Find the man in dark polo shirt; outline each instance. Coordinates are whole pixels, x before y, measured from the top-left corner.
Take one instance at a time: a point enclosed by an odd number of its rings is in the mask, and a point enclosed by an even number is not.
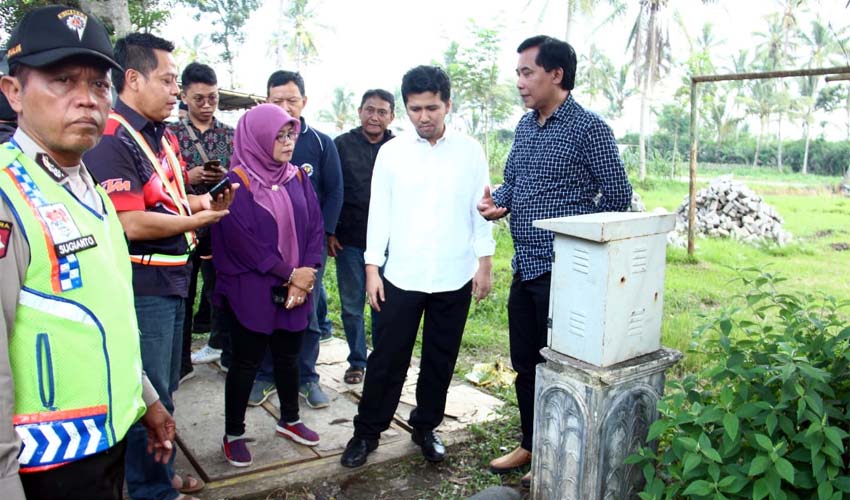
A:
[[[228,168],[233,151],[234,128],[223,123],[214,116],[219,98],[216,73],[210,66],[195,62],[186,65],[181,76],[182,89],[181,100],[188,107],[188,117],[168,126],[177,138],[182,156],[188,171],[189,184],[195,194],[205,193],[222,178]],[[229,366],[229,343],[225,333],[219,330],[211,297],[215,282],[215,271],[212,263],[209,232],[204,228],[198,231],[198,246],[192,254],[192,271],[184,320],[181,369],[181,383],[194,374],[192,365],[213,362],[223,357],[223,366]],[[208,344],[195,353],[191,353],[192,331],[199,333],[210,331]],[[199,272],[203,275],[203,285],[197,314],[193,319],[193,308]]]
[[[344,375],[344,381],[350,385],[362,382],[365,372],[367,356],[364,315],[366,280],[364,254],[366,247],[366,234],[371,188],[372,173],[379,148],[395,136],[387,128],[394,118],[394,95],[385,90],[374,89],[364,92],[358,112],[362,125],[334,138],[341,159],[344,189],[344,200],[335,234],[328,237],[328,255],[336,258],[336,269],[342,312],[342,320],[350,351],[348,358],[349,366]],[[378,313],[372,309],[373,326]]]
[[[172,55],[174,44],[150,34],[133,33],[115,43],[115,59],[125,72],[113,71],[113,79],[119,98],[109,119],[102,141],[83,157],[111,198],[128,239],[132,265],[136,312],[139,320],[141,350],[143,367],[166,408],[173,413],[172,392],[178,388],[183,318],[190,273],[188,259],[195,242],[194,230],[212,224],[227,215],[232,193],[230,189],[213,201],[209,195],[187,195],[185,188],[187,177],[181,161],[177,140],[163,122],[171,113],[176,104],[178,92],[176,64]],[[180,478],[173,473],[173,458],[168,464],[157,464],[146,454],[147,438],[144,428],[137,424],[129,431],[126,464],[126,479],[130,497],[136,500],[171,498],[201,489],[204,483],[192,477]]]
[[[292,117],[300,120],[301,130],[290,162],[300,167],[309,175],[316,192],[322,212],[326,235],[332,236],[336,228],[343,200],[343,184],[338,152],[330,137],[308,126],[301,113],[307,102],[304,81],[300,73],[287,71],[276,71],[269,77],[267,85],[267,102],[282,107]],[[326,321],[326,305],[325,292],[322,282],[326,256],[323,256],[322,266],[318,269],[311,319],[304,336],[299,363],[300,377],[299,393],[310,408],[323,408],[329,406],[330,401],[319,385],[319,375],[316,371],[315,366],[319,351],[319,342],[322,335],[322,323]],[[249,404],[258,404],[273,393],[274,384],[272,379],[270,358],[267,354],[258,374]],[[325,326],[325,335],[329,335],[329,327]],[[323,315],[323,302],[325,311]]]

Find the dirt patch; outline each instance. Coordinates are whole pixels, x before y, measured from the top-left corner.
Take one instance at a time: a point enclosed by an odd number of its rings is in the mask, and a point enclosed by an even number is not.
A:
[[[321,481],[280,490],[260,498],[267,500],[389,500],[412,499],[465,499],[489,486],[501,484],[512,487],[522,494],[524,500],[529,499],[529,492],[519,486],[521,473],[510,474],[501,477],[487,474],[484,481],[470,473],[470,467],[480,467],[480,460],[474,446],[460,444],[449,448],[446,461],[438,464],[432,464],[417,456],[393,463],[385,463],[375,467],[365,467],[362,473],[335,481],[331,478]]]
[[[814,235],[815,238],[824,238],[830,236],[834,234],[833,230],[827,229],[829,230],[821,230],[817,231]]]
[[[833,250],[838,251],[845,251],[850,250],[850,244],[842,242],[838,243],[832,243],[830,246]]]

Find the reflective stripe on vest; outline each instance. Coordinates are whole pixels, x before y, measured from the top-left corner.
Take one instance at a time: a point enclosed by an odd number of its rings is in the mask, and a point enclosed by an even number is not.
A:
[[[109,119],[116,121],[122,126],[145,155],[165,188],[168,195],[172,200],[180,215],[191,215],[180,163],[164,135],[161,140],[161,146],[165,153],[165,157],[173,174],[174,182],[170,181],[160,162],[158,157],[152,150],[145,139],[119,114],[112,111],[109,115]],[[194,248],[196,244],[195,235],[193,231],[184,232],[187,242],[187,250],[186,254],[179,256],[164,254],[131,255],[131,262],[143,265],[166,266],[181,266],[187,264],[189,254]]]
[[[49,258],[51,266],[51,280],[53,291],[57,293],[81,287],[82,283],[78,261],[75,255],[57,256],[55,249],[55,244],[39,207],[45,207],[49,205],[44,196],[19,161],[17,159],[4,170],[14,184],[18,191],[28,204],[33,214],[42,226],[41,232],[47,245]],[[16,150],[14,146],[7,144],[7,149]]]

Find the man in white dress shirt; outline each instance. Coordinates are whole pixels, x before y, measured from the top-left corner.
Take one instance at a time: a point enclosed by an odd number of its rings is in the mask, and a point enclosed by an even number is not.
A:
[[[491,224],[481,217],[476,207],[480,194],[489,183],[488,169],[482,147],[474,139],[446,128],[445,118],[451,109],[449,77],[441,68],[420,65],[403,76],[402,95],[408,115],[417,134],[404,134],[384,145],[377,156],[373,174],[365,256],[367,294],[372,307],[381,312],[373,338],[378,339],[368,360],[363,392],[354,421],[354,433],[341,458],[342,466],[353,467],[364,465],[368,454],[377,447],[380,433],[388,428],[398,404],[422,316],[424,320],[421,361],[416,393],[417,405],[409,417],[413,441],[420,446],[424,457],[433,463],[443,460],[446,450],[434,430],[442,421],[446,400],[472,296],[479,301],[489,294],[491,283],[491,258],[495,249]],[[383,280],[377,271],[385,264]]]

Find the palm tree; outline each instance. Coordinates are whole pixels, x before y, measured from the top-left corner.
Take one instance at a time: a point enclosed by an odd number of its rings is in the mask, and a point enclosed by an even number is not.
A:
[[[575,20],[579,13],[586,15],[591,14],[600,2],[600,0],[566,0],[567,15],[565,21],[565,25],[564,40],[569,42]],[[608,4],[615,8],[615,12],[621,12],[624,8],[624,4],[623,0],[608,0]],[[541,23],[550,6],[549,0],[543,0],[543,4],[540,10],[539,20]],[[530,6],[533,0],[529,0],[526,4],[526,9]]]
[[[668,5],[668,0],[639,0],[640,4],[638,16],[635,21],[630,34],[627,46],[632,48],[633,54],[632,59],[636,84],[640,87],[641,95],[639,145],[639,179],[644,180],[646,176],[646,146],[645,142],[649,108],[649,101],[651,97],[654,85],[669,68],[669,32],[664,14],[664,8]]]
[[[800,34],[801,39],[810,50],[810,59],[808,67],[822,67],[829,61],[830,57],[838,47],[829,28],[817,20],[812,22],[810,33],[804,32]],[[803,163],[801,167],[801,172],[806,175],[808,171],[809,148],[810,144],[810,128],[817,101],[818,85],[821,79],[814,77],[806,77],[803,81],[801,90],[808,99],[805,112],[800,115],[804,119],[803,128],[805,145]]]
[[[289,9],[281,9],[285,14],[285,18],[289,20],[291,35],[283,44],[295,66],[296,70],[300,70],[302,66],[306,65],[316,60],[319,55],[314,38],[314,29],[322,26],[315,23],[315,7],[308,7],[309,0],[290,0]]]
[[[210,47],[209,44],[209,37],[208,33],[200,33],[193,36],[191,39],[184,36],[181,43],[175,48],[174,53],[176,59],[179,67],[184,67],[191,62],[196,62],[207,63],[211,60],[209,56]]]
[[[764,135],[768,127],[770,117],[776,110],[776,81],[766,79],[750,80],[747,94],[740,97],[740,101],[743,103],[748,114],[758,116],[760,125],[753,162],[754,167],[758,166],[760,152]]]
[[[589,108],[593,108],[593,103],[600,95],[604,95],[605,89],[609,87],[609,80],[615,77],[615,69],[613,64],[609,58],[602,52],[598,48],[594,43],[589,47],[588,56],[582,55],[579,65],[579,73],[577,76],[577,81],[584,90],[584,94],[588,96],[587,104]]]
[[[631,66],[628,63],[621,66],[617,74],[608,79],[608,84],[603,89],[603,93],[610,103],[606,114],[611,118],[619,118],[623,112],[625,100],[637,93],[637,89],[629,85]]]
[[[342,87],[336,87],[334,90],[334,97],[329,110],[324,109],[319,112],[318,117],[323,122],[333,123],[335,128],[340,133],[357,121],[354,106],[354,93]]]

